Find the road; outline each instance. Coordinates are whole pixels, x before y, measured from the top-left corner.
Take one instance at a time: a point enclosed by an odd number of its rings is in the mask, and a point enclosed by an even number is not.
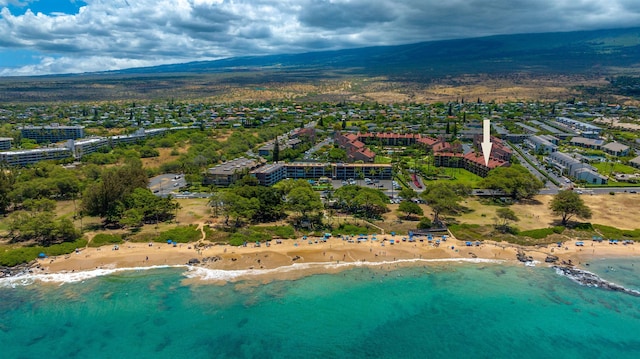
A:
[[[533,166],[524,158],[520,154],[514,147],[514,145],[506,144],[513,150],[513,155],[519,160],[521,165],[538,178],[546,184],[546,188],[540,192],[545,191],[550,192],[547,194],[553,194],[557,193],[560,188],[550,181],[548,179],[543,173],[548,173],[540,168],[542,167],[538,162],[536,158],[529,155],[525,154],[529,160],[533,163],[539,165],[536,167]],[[558,182],[562,183],[565,181],[562,179],[558,179]],[[518,148],[524,153],[526,153],[524,149]]]
[[[333,143],[333,139],[331,138],[327,138],[322,141],[316,144],[311,148],[305,152],[304,159],[305,160],[310,160],[312,157],[312,155],[325,145],[329,145]]]

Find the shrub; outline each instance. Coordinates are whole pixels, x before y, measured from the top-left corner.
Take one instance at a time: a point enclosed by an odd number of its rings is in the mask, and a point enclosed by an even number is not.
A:
[[[102,234],[97,234],[89,243],[89,247],[99,247],[105,245],[115,244],[119,244],[123,242],[121,235],[115,234],[108,234],[100,233]]]
[[[471,241],[481,241],[487,239],[494,239],[486,237],[486,229],[481,226],[477,224],[463,224],[452,224],[448,225],[448,228],[455,237],[460,240]]]
[[[333,230],[334,234],[342,234],[346,235],[357,234],[369,234],[370,232],[375,233],[375,231],[372,231],[370,228],[366,227],[359,226],[347,223],[341,223],[337,228]]]
[[[593,231],[594,228],[593,228],[592,224],[587,222],[588,223],[579,223],[574,226],[574,229],[578,230]]]
[[[84,248],[87,244],[87,240],[83,239],[80,239],[73,242],[66,242],[45,247],[41,246],[23,247],[12,249],[7,249],[3,252],[0,252],[0,265],[7,266],[13,266],[24,263],[27,263],[36,259],[40,253],[44,253],[48,256],[57,256],[72,253],[77,248]]]
[[[154,241],[159,242],[166,242],[169,240],[179,243],[186,243],[198,241],[202,237],[202,233],[198,230],[196,226],[191,225],[189,226],[179,226],[169,230],[161,233],[158,237],[154,238]]]
[[[430,219],[426,217],[422,217],[419,222],[417,226],[418,229],[429,229],[432,227],[432,223]]]
[[[564,231],[565,227],[559,226],[554,226],[556,227],[543,228],[525,231],[519,232],[520,237],[521,236],[525,236],[530,237],[536,239],[541,239],[555,233],[558,234],[562,233]]]
[[[640,239],[640,229],[630,230],[623,230],[613,227],[598,224],[594,224],[593,228],[602,234],[605,238],[610,239],[619,239],[623,238],[636,239]]]
[[[245,242],[251,243],[260,242],[264,241],[271,240],[272,236],[267,233],[255,231],[248,229],[250,230],[245,230],[232,234],[229,240],[229,244],[236,246],[242,245]]]

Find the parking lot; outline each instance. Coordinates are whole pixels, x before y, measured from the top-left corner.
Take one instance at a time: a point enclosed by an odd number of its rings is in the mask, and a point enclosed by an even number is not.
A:
[[[334,189],[336,189],[349,184],[353,185],[357,185],[366,187],[379,189],[385,193],[388,197],[396,196],[400,188],[392,189],[392,180],[374,180],[367,182],[363,179],[351,179],[351,181],[347,180],[332,180],[332,185]]]
[[[149,180],[149,188],[154,194],[158,196],[165,197],[175,191],[176,192],[187,185],[183,175],[173,173],[175,174],[165,174],[154,177]]]

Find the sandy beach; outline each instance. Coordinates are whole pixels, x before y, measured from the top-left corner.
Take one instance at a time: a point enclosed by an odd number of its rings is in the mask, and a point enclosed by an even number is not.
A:
[[[244,248],[225,245],[187,244],[174,245],[158,243],[123,243],[116,251],[112,245],[99,248],[86,248],[65,256],[39,259],[33,272],[41,274],[50,274],[89,271],[100,269],[133,268],[182,265],[197,261],[192,267],[205,270],[234,272],[233,280],[251,278],[266,281],[277,279],[292,279],[316,273],[331,273],[359,265],[379,266],[384,267],[414,265],[425,265],[432,261],[449,260],[518,262],[517,254],[521,252],[543,266],[548,255],[558,256],[558,264],[569,263],[585,268],[593,258],[636,256],[640,254],[633,244],[585,241],[583,246],[577,246],[575,240],[564,242],[561,247],[555,245],[532,247],[524,247],[501,242],[485,241],[478,245],[467,246],[464,242],[450,237],[438,246],[424,238],[412,242],[403,241],[396,237],[394,245],[383,238],[351,243],[339,237],[331,237],[326,242],[319,238],[293,240],[271,241],[270,246],[249,244]],[[225,279],[210,279],[214,281],[229,281]]]

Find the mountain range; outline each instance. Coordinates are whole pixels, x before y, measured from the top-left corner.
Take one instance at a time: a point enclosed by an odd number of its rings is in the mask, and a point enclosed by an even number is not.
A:
[[[551,99],[559,95],[557,88],[563,88],[562,94],[574,96],[577,90],[590,96],[604,94],[637,96],[640,85],[640,41],[640,27],[634,28],[574,32],[509,35],[426,42],[393,46],[383,46],[294,54],[242,57],[82,74],[0,78],[0,102],[96,101],[171,98],[215,98],[219,100],[265,99],[271,96],[317,101],[334,101],[348,98],[363,101],[372,99],[371,93],[402,93],[400,101],[421,99],[427,101],[440,98],[441,94],[425,93],[433,83],[452,87],[468,84],[471,77],[480,88],[493,79],[490,90],[474,94],[496,98],[524,97],[538,99]],[[341,82],[367,78],[366,85],[345,88]],[[313,88],[302,91],[294,86],[302,82]],[[516,88],[526,88],[525,92],[515,93]],[[268,95],[263,89],[273,90]]]
[[[348,73],[370,75],[411,76],[418,79],[461,74],[530,72],[535,73],[561,73],[570,74],[611,72],[621,68],[640,68],[640,28],[619,29],[573,32],[524,34],[425,42],[394,46],[382,46],[330,51],[262,56],[238,57],[212,61],[206,61],[113,71],[111,73],[121,74],[200,73],[266,70],[282,71],[288,69],[307,70],[341,70]]]

